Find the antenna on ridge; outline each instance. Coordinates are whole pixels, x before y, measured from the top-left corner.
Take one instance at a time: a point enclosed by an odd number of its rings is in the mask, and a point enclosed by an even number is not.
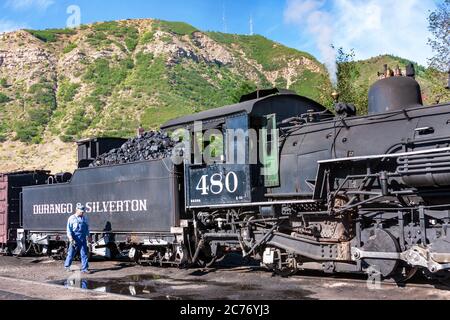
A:
[[[227,33],[227,29],[226,12],[225,1],[223,1],[222,23],[223,23],[223,32],[226,33]]]
[[[254,35],[253,26],[254,28],[253,21],[253,17],[251,14],[249,22],[250,29],[250,31],[249,35],[252,36]]]

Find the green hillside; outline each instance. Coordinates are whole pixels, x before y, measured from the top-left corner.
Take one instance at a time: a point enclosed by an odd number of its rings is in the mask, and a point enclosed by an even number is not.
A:
[[[331,86],[326,68],[311,55],[285,46],[258,35],[251,36],[199,31],[194,27],[185,23],[146,19],[140,20],[114,21],[82,26],[78,29],[26,30],[0,35],[0,52],[4,52],[0,67],[0,139],[4,141],[19,141],[27,143],[45,143],[55,138],[68,142],[91,136],[114,136],[129,137],[133,134],[140,123],[146,128],[156,128],[169,119],[188,114],[237,102],[242,95],[258,88],[278,87],[288,88],[331,107]],[[377,71],[381,71],[385,63],[394,69],[398,64],[402,69],[409,62],[398,57],[385,55],[362,61],[353,62],[359,70],[359,76],[350,81],[359,89],[359,96],[355,98],[361,112],[366,112],[368,86],[377,80]],[[444,75],[436,75],[423,67],[417,65],[418,79],[422,86],[426,103],[434,103],[442,91]],[[440,101],[449,100],[445,92]]]
[[[309,54],[288,48],[263,37],[200,32],[196,28],[181,22],[148,20],[115,21],[83,26],[77,30],[55,29],[38,31],[26,30],[0,36],[0,48],[11,54],[11,59],[5,59],[2,72],[4,85],[0,90],[0,112],[3,117],[0,127],[0,137],[4,140],[19,140],[25,142],[41,143],[50,137],[57,137],[66,142],[89,136],[132,136],[140,123],[147,128],[155,128],[169,119],[195,112],[237,102],[241,95],[255,89],[277,86],[290,87],[299,93],[323,102],[329,100],[322,93],[332,91],[324,66]]]

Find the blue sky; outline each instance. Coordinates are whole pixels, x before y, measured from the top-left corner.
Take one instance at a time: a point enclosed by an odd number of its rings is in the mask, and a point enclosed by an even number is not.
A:
[[[427,58],[431,56],[431,51],[427,44],[428,31],[426,18],[440,0],[295,0],[129,0],[0,0],[0,32],[10,31],[20,28],[30,28],[37,29],[65,27],[68,18],[67,9],[70,5],[78,5],[81,11],[81,23],[134,18],[154,18],[187,22],[202,30],[225,31],[231,33],[250,34],[250,19],[253,19],[253,32],[265,36],[288,46],[312,53],[323,62],[331,64],[334,52],[329,49],[329,43],[348,49],[355,48],[357,58],[366,58],[380,54],[391,53],[426,64]]]

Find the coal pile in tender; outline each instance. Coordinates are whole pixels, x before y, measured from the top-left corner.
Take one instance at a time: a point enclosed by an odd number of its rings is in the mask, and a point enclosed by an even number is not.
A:
[[[90,166],[93,167],[115,165],[141,161],[162,159],[171,156],[173,148],[175,147],[176,142],[165,133],[158,131],[150,131],[143,134],[141,137],[137,137],[129,140],[118,149],[114,149],[109,152],[99,156],[94,161]]]

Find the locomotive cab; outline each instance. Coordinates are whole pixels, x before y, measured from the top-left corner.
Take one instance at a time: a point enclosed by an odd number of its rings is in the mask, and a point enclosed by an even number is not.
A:
[[[282,144],[281,132],[297,121],[309,122],[319,120],[322,114],[331,115],[325,108],[318,103],[285,90],[272,89],[274,90],[261,90],[242,97],[241,103],[207,111],[170,121],[162,126],[163,130],[175,132],[180,129],[185,132],[184,145],[185,159],[185,174],[186,206],[190,209],[197,209],[205,207],[224,206],[250,205],[267,201],[266,195],[269,189],[279,187],[282,183],[280,173],[280,152]]]

